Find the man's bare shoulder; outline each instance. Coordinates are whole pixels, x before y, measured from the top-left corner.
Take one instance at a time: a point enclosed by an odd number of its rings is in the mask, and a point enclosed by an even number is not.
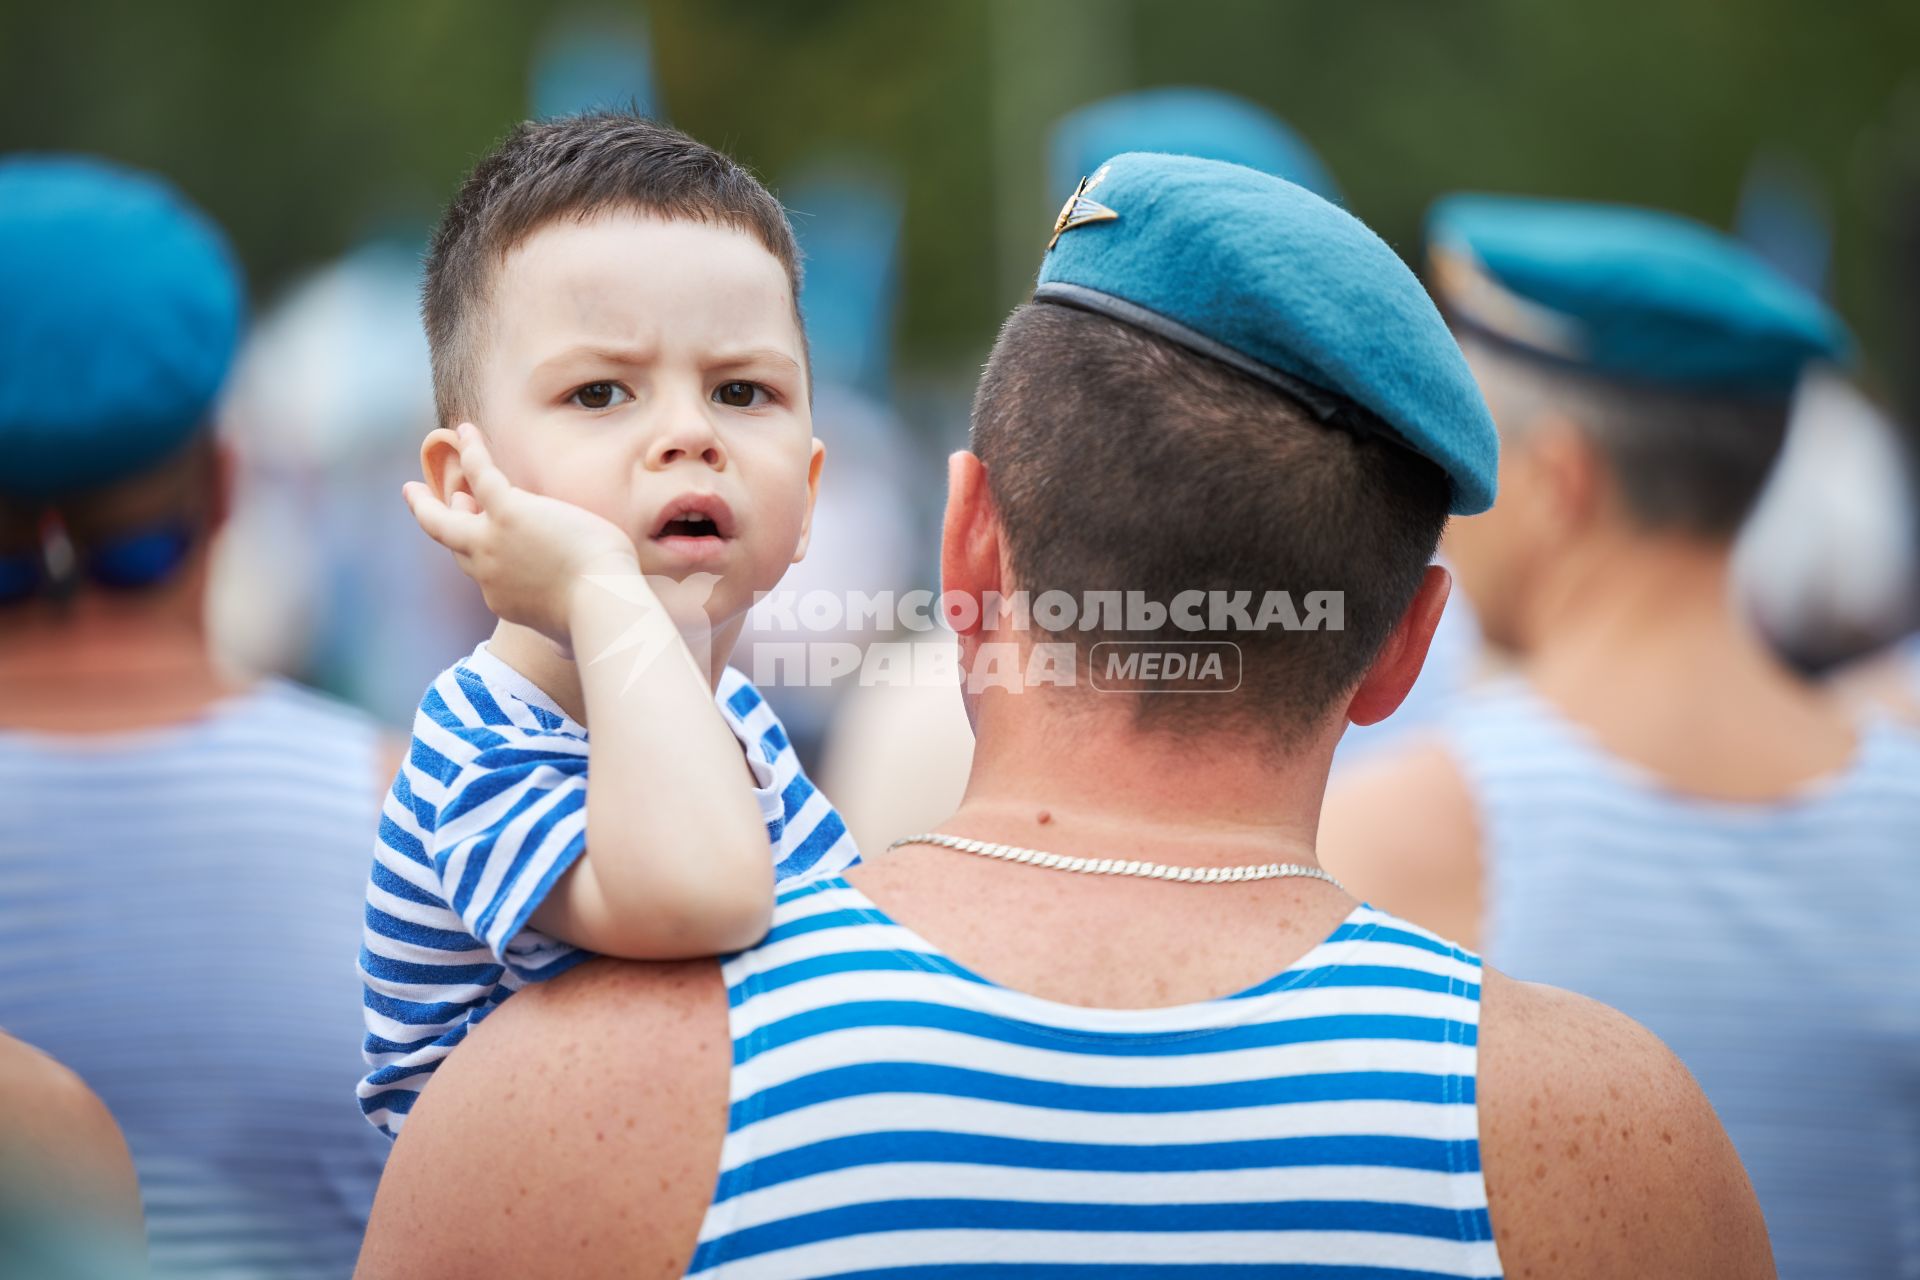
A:
[[[714,960],[659,964],[596,960],[550,982],[523,990],[487,1017],[438,1069],[405,1124],[383,1176],[357,1274],[362,1277],[473,1277],[565,1274],[573,1278],[682,1275],[712,1191],[726,1128],[731,1051],[724,984]]]
[[[1737,1280],[1774,1275],[1765,1227],[1746,1174],[1710,1105],[1683,1064],[1647,1029],[1604,1005],[1555,988],[1517,982],[1489,969],[1483,988],[1478,1089],[1482,1156],[1492,1221],[1505,1272],[1511,1277],[1715,1276]]]
[[[1319,823],[1318,850],[1321,862],[1359,898],[1470,946],[1477,945],[1481,871],[1479,826],[1471,792],[1450,749],[1438,738],[1426,737],[1407,745],[1392,747],[1343,769],[1329,786]]]
[[[37,1212],[62,1214],[126,1236],[130,1253],[141,1247],[141,1204],[136,1175],[124,1138],[106,1106],[74,1072],[41,1051],[0,1034],[0,1204],[25,1214],[27,1204],[37,1204]]]

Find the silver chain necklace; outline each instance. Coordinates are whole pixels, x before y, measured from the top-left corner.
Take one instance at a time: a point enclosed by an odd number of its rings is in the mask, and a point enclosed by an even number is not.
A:
[[[938,833],[924,833],[897,839],[887,846],[888,852],[906,845],[928,845],[1012,862],[1088,874],[1133,876],[1190,883],[1236,883],[1297,877],[1322,880],[1345,892],[1339,881],[1320,868],[1293,863],[1248,864],[1219,867],[1179,867],[1137,860],[1082,858]]]

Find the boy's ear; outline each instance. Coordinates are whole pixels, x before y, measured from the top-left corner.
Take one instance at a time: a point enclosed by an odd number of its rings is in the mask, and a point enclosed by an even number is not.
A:
[[[801,530],[791,563],[799,563],[804,557],[810,544],[811,528],[825,452],[824,443],[816,437],[812,442],[812,450],[807,481],[808,489],[806,507]]]
[[[1355,725],[1369,725],[1385,719],[1401,704],[1419,675],[1450,592],[1451,576],[1445,568],[1430,564],[1415,595],[1349,701],[1345,716]]]
[[[423,442],[420,455],[423,477],[428,487],[441,502],[451,506],[456,494],[472,495],[459,458],[458,439],[454,431],[443,426],[429,432]]]

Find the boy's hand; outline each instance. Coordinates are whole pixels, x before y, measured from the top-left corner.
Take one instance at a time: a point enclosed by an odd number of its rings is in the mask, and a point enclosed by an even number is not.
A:
[[[442,502],[423,482],[408,482],[402,489],[410,510],[426,534],[453,553],[461,569],[480,586],[487,606],[500,619],[533,628],[565,648],[570,646],[570,600],[582,575],[593,573],[639,575],[637,554],[631,539],[613,523],[573,504],[515,487],[493,462],[478,431],[468,423],[457,428],[459,458],[472,493],[454,493],[451,504]]]

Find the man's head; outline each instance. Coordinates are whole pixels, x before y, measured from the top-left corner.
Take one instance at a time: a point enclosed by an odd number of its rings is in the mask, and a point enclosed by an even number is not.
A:
[[[1286,591],[1295,603],[1318,591],[1341,594],[1341,627],[1183,630],[1170,621],[1147,632],[1099,626],[1062,633],[1092,659],[1095,645],[1229,643],[1238,647],[1239,689],[1216,698],[1195,691],[1137,698],[1141,723],[1177,727],[1236,718],[1285,739],[1321,722],[1352,692],[1420,589],[1447,516],[1449,486],[1439,466],[1393,442],[1324,425],[1283,391],[1163,338],[1092,312],[1035,302],[1016,310],[1001,332],[975,399],[971,447],[984,467],[1014,587],[1034,597],[1057,590],[1081,601],[1098,592],[1134,593],[1164,605],[1189,590],[1243,596],[1254,611],[1267,592]]]
[[[1724,395],[1610,380],[1544,362],[1467,332],[1461,342],[1501,432],[1500,501],[1490,512],[1452,525],[1445,541],[1448,557],[1488,639],[1506,648],[1524,648],[1527,600],[1554,565],[1578,545],[1668,539],[1727,548],[1756,502],[1784,442],[1791,403],[1783,394]]]
[[[494,457],[515,484],[586,507],[629,532],[646,572],[680,579],[699,572],[721,575],[707,610],[716,622],[737,614],[803,552],[823,448],[812,436],[806,344],[796,305],[799,266],[793,238],[780,205],[744,167],[679,132],[633,115],[597,113],[519,127],[469,174],[436,231],[427,266],[424,308],[441,426],[422,447],[427,479],[445,496],[464,487],[449,427],[470,420],[489,436]]]
[[[1560,565],[1616,557],[1626,543],[1726,550],[1751,509],[1782,446],[1794,384],[1808,361],[1841,357],[1847,338],[1831,312],[1722,235],[1683,219],[1646,210],[1516,198],[1457,196],[1436,205],[1429,226],[1434,281],[1499,426],[1503,444],[1498,508],[1450,529],[1446,549],[1490,639],[1508,647],[1527,647],[1530,604]]]
[[[234,258],[219,230],[169,185],[149,175],[79,156],[21,156],[0,160],[0,457],[0,610],[97,588],[136,608],[181,606],[182,615],[197,614],[197,592],[208,544],[226,509],[230,464],[211,438],[210,419],[240,336],[245,292]]]
[[[1004,327],[974,402],[973,453],[955,459],[944,567],[950,590],[1059,593],[1080,606],[1071,625],[1056,626],[1036,607],[1028,639],[1075,646],[1080,707],[1128,705],[1140,727],[1186,734],[1251,731],[1290,744],[1389,714],[1413,679],[1445,594],[1445,578],[1428,564],[1449,510],[1481,510],[1491,499],[1494,433],[1462,358],[1427,296],[1389,248],[1343,211],[1291,184],[1229,164],[1156,155],[1123,155],[1099,169],[1063,211],[1034,296]],[[1168,651],[1231,644],[1236,674],[1218,684],[1160,680],[1136,666],[1114,691],[1103,653],[1140,644]],[[1089,607],[1102,597],[1142,601],[1140,618]],[[1315,599],[1336,602],[1316,617]]]

